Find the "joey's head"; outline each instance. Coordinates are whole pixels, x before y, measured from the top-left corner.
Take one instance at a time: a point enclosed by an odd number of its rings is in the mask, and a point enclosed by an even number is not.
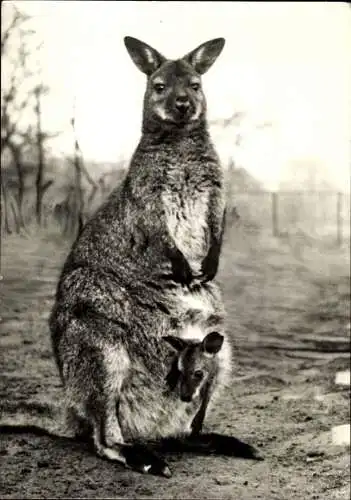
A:
[[[205,122],[206,108],[206,100],[202,88],[201,76],[211,67],[223,49],[225,41],[222,37],[205,42],[179,60],[168,60],[155,49],[143,42],[131,37],[125,37],[124,41],[128,52],[136,65],[147,77],[147,86],[144,98],[144,104],[143,125],[144,131],[151,131],[159,130],[163,131],[190,130],[198,127]]]
[[[180,399],[185,402],[190,402],[199,395],[201,390],[215,375],[217,368],[217,355],[222,347],[224,337],[216,332],[210,333],[201,341],[188,340],[173,336],[166,336],[162,338],[171,345],[176,351],[176,357],[167,378],[171,389],[178,390]]]

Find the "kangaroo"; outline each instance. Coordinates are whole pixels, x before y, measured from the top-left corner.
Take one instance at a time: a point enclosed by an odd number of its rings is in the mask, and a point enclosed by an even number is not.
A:
[[[205,97],[201,85],[201,77],[213,64],[223,49],[225,39],[219,38],[204,43],[179,60],[168,60],[151,46],[132,37],[124,37],[125,46],[133,62],[147,77],[142,124],[142,134],[124,179],[86,224],[73,244],[58,281],[55,303],[49,320],[53,349],[65,391],[68,424],[79,433],[91,428],[96,454],[143,472],[170,474],[167,464],[142,442],[190,436],[192,442],[200,435],[207,410],[228,380],[231,367],[231,348],[224,330],[225,315],[220,290],[215,280],[218,269],[225,222],[225,208],[222,170],[207,129]],[[210,449],[234,454],[235,441],[215,440],[212,435]],[[167,374],[165,368],[170,351],[175,348],[181,351],[175,366]],[[202,367],[190,373],[189,360]]]
[[[144,372],[144,397],[160,398],[167,406],[171,405],[175,414],[182,415],[184,403],[187,403],[187,413],[196,415],[191,424],[191,438],[186,441],[169,438],[163,439],[159,428],[154,430],[161,435],[157,442],[152,442],[149,430],[146,439],[157,451],[157,447],[164,452],[180,451],[205,452],[220,452],[225,455],[236,455],[248,458],[260,459],[253,447],[233,438],[212,434],[202,435],[201,440],[197,439],[200,433],[205,415],[206,404],[210,393],[208,389],[217,375],[219,368],[218,355],[223,345],[224,337],[216,332],[211,332],[201,341],[194,339],[186,339],[172,335],[165,336],[160,339],[159,353],[163,353],[158,358],[155,368],[162,377],[155,377],[155,372]],[[26,417],[27,424],[8,424],[1,418],[0,433],[28,433],[62,440],[77,439],[82,443],[90,440],[94,422],[89,422],[87,418],[68,420],[72,415],[66,415],[66,426],[59,422],[63,412],[49,404],[28,402],[21,405],[20,410],[29,412],[32,417]],[[170,477],[171,473],[167,463],[140,443],[131,447],[125,447],[124,452],[130,466],[137,470]],[[130,410],[130,405],[134,397],[134,384],[140,385],[140,373],[136,370],[130,374],[119,403],[123,414]],[[45,425],[29,424],[31,418],[35,421],[41,420],[43,412],[48,419]],[[129,433],[134,433],[130,425],[131,421],[127,418],[124,433],[129,424]],[[165,425],[169,425],[169,411],[164,411],[163,415],[168,419]],[[142,413],[144,410],[144,399],[138,403]],[[155,423],[158,427],[162,421],[157,420]],[[167,343],[173,348],[167,349]],[[136,411],[135,402],[132,410]],[[199,412],[195,413],[200,406]]]

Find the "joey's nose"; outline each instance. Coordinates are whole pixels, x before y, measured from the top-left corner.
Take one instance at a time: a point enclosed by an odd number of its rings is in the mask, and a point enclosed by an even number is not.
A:
[[[191,402],[192,400],[192,396],[190,394],[184,393],[186,394],[181,394],[180,397],[181,401],[186,402]]]

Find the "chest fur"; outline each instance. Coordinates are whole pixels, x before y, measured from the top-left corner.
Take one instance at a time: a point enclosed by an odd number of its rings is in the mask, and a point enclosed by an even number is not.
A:
[[[208,215],[209,207],[209,190],[197,191],[192,192],[185,190],[182,192],[163,192],[162,197],[168,230],[178,248],[184,255],[195,270],[199,267],[208,250],[209,240]]]

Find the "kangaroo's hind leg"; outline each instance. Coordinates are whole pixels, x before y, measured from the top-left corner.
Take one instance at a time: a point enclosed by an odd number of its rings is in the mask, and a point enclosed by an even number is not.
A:
[[[92,425],[94,446],[98,455],[112,461],[121,463],[139,472],[162,475],[168,477],[172,475],[166,462],[155,453],[142,444],[129,444],[125,443],[118,416],[119,400],[123,383],[129,371],[129,357],[123,346],[111,346],[90,356],[90,370],[89,374],[90,384],[93,389],[89,394],[86,403],[87,414]]]

